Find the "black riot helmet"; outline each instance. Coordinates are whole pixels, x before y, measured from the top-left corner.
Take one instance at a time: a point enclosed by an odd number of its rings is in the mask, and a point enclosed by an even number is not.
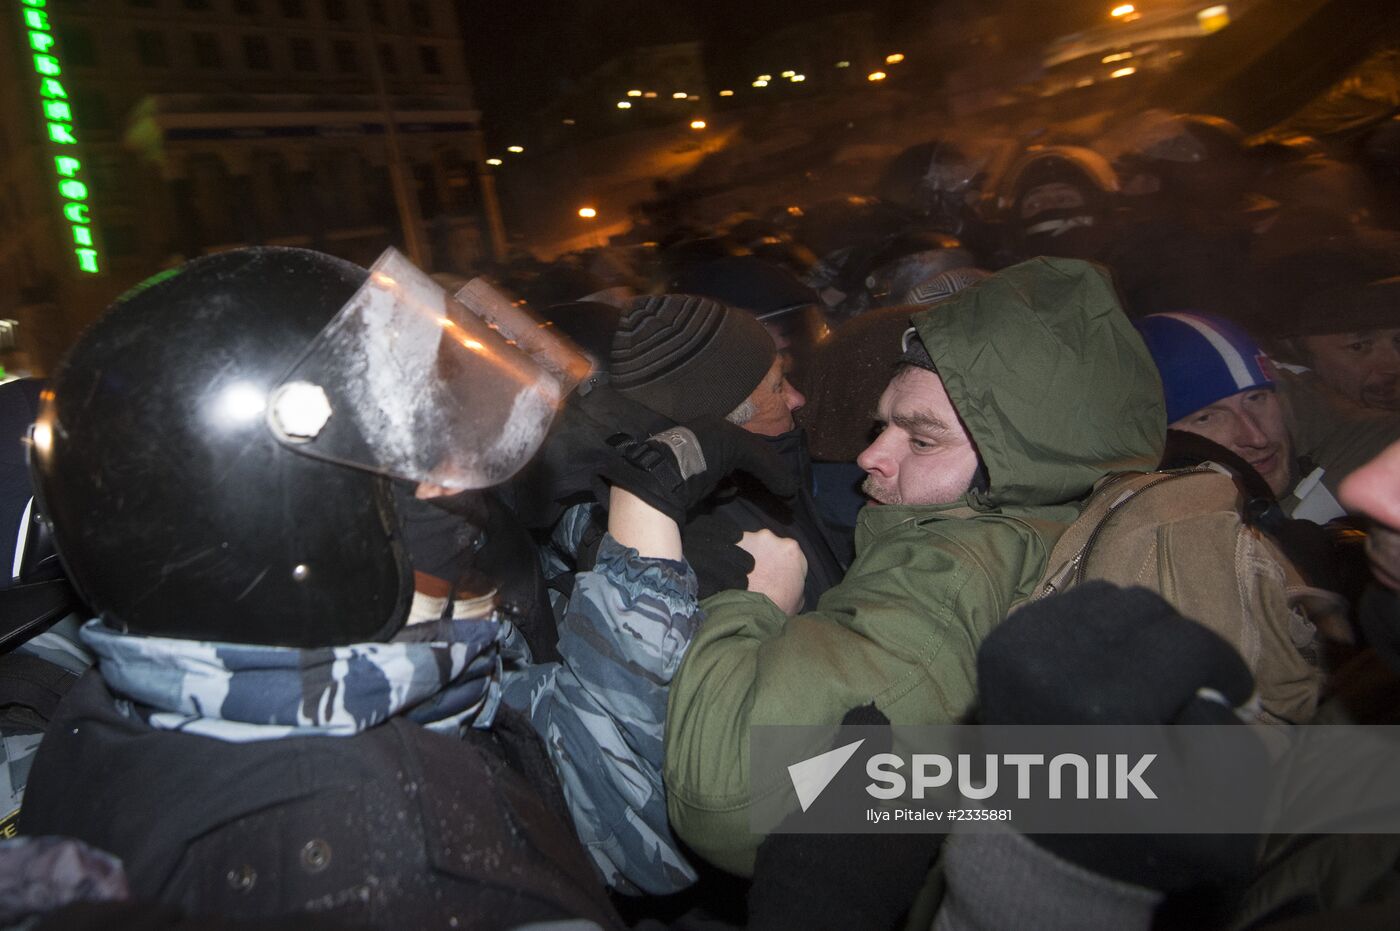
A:
[[[443,291],[391,250],[371,271],[323,254],[296,249],[254,248],[208,256],[155,276],[122,297],[74,346],[51,382],[32,433],[31,459],[39,494],[69,576],[106,624],[146,635],[309,648],[390,639],[406,619],[413,586],[385,473],[467,488],[449,468],[417,476],[403,465],[422,450],[403,448],[414,439],[457,446],[464,435],[412,406],[414,398],[430,398],[441,409],[443,374],[457,376],[480,356],[479,370],[513,351],[483,325],[468,332]],[[537,444],[516,419],[506,455],[521,461],[486,475],[478,485],[492,484],[527,458]],[[392,298],[409,278],[421,287],[412,300]],[[486,382],[510,381],[491,368]],[[378,452],[391,446],[402,462]]]

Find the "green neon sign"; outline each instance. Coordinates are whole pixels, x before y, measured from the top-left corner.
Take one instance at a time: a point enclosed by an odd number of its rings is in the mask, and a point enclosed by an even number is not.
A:
[[[91,192],[82,179],[83,164],[67,147],[78,145],[74,130],[74,117],[66,90],[60,79],[63,73],[61,62],[54,53],[55,41],[46,8],[49,0],[20,0],[21,11],[35,71],[39,78],[38,87],[41,111],[46,127],[47,139],[53,148],[57,190],[63,201],[62,213],[71,233],[76,264],[80,271],[91,274],[99,273],[98,253],[93,240],[88,201]]]

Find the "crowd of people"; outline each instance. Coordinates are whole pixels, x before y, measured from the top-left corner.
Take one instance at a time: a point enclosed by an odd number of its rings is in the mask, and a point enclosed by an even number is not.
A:
[[[697,227],[660,208],[622,244],[494,269],[495,285],[424,274],[392,251],[368,270],[303,249],[247,248],[200,258],[130,290],[81,338],[49,381],[0,385],[0,417],[11,435],[1,505],[16,532],[1,654],[7,839],[0,846],[0,921],[31,927],[940,927],[1390,927],[1400,910],[1400,843],[1394,836],[808,835],[754,833],[752,811],[791,786],[753,769],[750,730],[759,725],[1106,724],[1240,723],[1278,745],[1320,723],[1391,724],[1400,707],[1400,120],[1380,125],[1350,147],[1304,139],[1253,145],[1224,119],[1147,111],[1100,136],[1030,145],[993,175],[971,145],[934,141],[906,151],[870,193]]]

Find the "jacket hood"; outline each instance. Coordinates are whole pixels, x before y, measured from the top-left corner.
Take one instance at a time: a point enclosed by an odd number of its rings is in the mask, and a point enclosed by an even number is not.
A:
[[[1107,271],[1081,260],[1041,257],[1008,268],[911,317],[952,402],[973,437],[990,479],[987,493],[969,493],[966,502],[978,510],[1059,504],[1084,498],[1100,478],[1112,471],[1156,469],[1167,431],[1161,382],[1147,349],[1121,309]]]

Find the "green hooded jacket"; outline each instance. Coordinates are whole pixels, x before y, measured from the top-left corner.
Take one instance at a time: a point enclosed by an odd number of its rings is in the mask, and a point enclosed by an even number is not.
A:
[[[1039,258],[1011,267],[911,318],[987,470],[990,489],[944,505],[887,505],[863,508],[856,531],[856,558],[842,582],[824,593],[816,609],[788,618],[764,595],[737,590],[716,594],[702,605],[707,615],[672,685],[667,718],[665,773],[672,826],[678,835],[713,864],[748,875],[761,837],[750,832],[750,799],[786,789],[779,783],[749,786],[749,728],[754,725],[833,725],[852,708],[874,702],[895,725],[950,724],[971,709],[976,694],[975,663],[979,643],[1012,608],[1032,593],[1054,544],[1096,482],[1111,471],[1154,469],[1166,434],[1161,385],[1151,357],[1119,306],[1106,271],[1078,260]]]

